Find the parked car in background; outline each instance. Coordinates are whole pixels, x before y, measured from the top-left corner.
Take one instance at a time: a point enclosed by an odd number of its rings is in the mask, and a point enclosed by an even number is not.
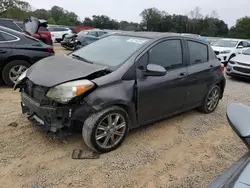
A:
[[[96,37],[102,37],[100,36],[105,35],[109,33],[108,31],[94,29],[92,30],[87,30],[79,32],[79,35],[88,35]]]
[[[225,84],[225,79],[219,62],[209,44],[198,39],[177,35],[149,32],[124,32],[122,33],[109,35],[68,55],[49,57],[38,62],[21,75],[15,88],[20,88],[21,96],[21,105],[23,113],[28,113],[30,120],[43,127],[46,131],[59,132],[78,125],[82,125],[82,136],[88,147],[94,151],[102,153],[111,151],[119,147],[126,137],[129,130],[136,127],[157,121],[191,109],[199,108],[203,113],[213,113],[223,95]]]
[[[4,27],[0,26],[0,72],[3,79],[6,84],[13,86],[20,75],[29,67],[36,62],[44,58],[49,56],[54,55],[53,46],[47,45],[40,41],[23,33]]]
[[[224,64],[226,66],[227,64],[231,59],[249,48],[250,48],[250,42],[246,40],[228,39],[220,39],[216,41],[211,45],[220,62]]]
[[[48,28],[47,21],[43,20],[39,20],[40,24],[39,29],[38,27],[38,32],[33,34],[32,36],[40,40],[46,44],[51,45],[53,45],[52,40],[51,33],[48,31],[47,26]],[[2,26],[21,32],[25,32],[25,28],[23,22],[24,21],[19,21],[11,19],[0,18],[0,26]]]
[[[226,73],[227,75],[237,77],[250,78],[250,47],[249,49],[245,51],[241,54],[237,55],[237,56],[232,58],[229,62],[226,68]]]
[[[69,50],[75,50],[87,45],[96,41],[100,39],[97,37],[95,37],[91,35],[84,35],[83,32],[80,32],[80,33],[76,35],[77,34],[73,34],[65,36],[64,40],[61,42],[61,46]]]
[[[72,27],[55,26],[54,26],[49,26],[48,29],[51,33],[53,42],[61,42],[64,38],[67,35],[71,34],[75,34],[76,32],[74,28]]]
[[[250,151],[248,151],[244,156],[243,156],[229,168],[225,169],[223,173],[216,178],[208,187],[209,188],[249,188],[250,186]],[[250,128],[249,124],[250,120],[250,106],[249,106],[242,104],[230,104],[227,109],[227,118],[230,125],[234,131],[248,148],[250,150]]]

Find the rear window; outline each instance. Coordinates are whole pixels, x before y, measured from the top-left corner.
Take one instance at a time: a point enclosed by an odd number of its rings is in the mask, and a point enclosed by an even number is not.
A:
[[[24,31],[25,30],[24,25],[22,22],[16,22],[17,25]]]
[[[0,20],[0,26],[3,26],[17,31],[22,32],[21,28],[19,28],[19,26],[12,21],[8,20]]]
[[[49,30],[45,27],[44,26],[40,26],[39,29],[39,31],[47,31]]]

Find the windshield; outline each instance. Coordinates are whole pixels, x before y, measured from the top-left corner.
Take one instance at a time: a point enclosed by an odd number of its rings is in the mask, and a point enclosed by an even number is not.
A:
[[[213,46],[226,47],[235,47],[237,45],[238,41],[230,40],[218,40],[219,41],[215,41],[213,44]]]
[[[81,31],[76,35],[81,36],[86,35],[90,32],[86,31]]]
[[[97,64],[109,67],[115,67],[120,65],[136,51],[146,43],[149,39],[136,37],[124,36],[109,36],[88,45],[72,53],[72,55],[76,57],[77,56],[85,60],[94,64]]]
[[[249,49],[245,51],[242,53],[245,55],[250,55],[250,49]]]

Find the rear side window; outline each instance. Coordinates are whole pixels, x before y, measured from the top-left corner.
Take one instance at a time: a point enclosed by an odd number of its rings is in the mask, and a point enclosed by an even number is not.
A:
[[[188,41],[187,40],[189,49],[190,57],[190,64],[194,64],[207,62],[208,60],[208,49],[207,45],[197,42],[192,41]]]
[[[149,63],[152,64],[156,64],[165,67],[166,69],[170,69],[179,67],[183,65],[182,48],[181,41],[179,40],[168,40],[155,45],[149,52]]]
[[[16,25],[13,21],[5,20],[0,20],[0,26],[3,26],[17,31],[22,32],[21,28],[18,28],[20,27]]]
[[[18,38],[12,35],[6,33],[0,32],[0,34],[2,37],[0,38],[4,39],[2,40],[8,42],[17,40]]]

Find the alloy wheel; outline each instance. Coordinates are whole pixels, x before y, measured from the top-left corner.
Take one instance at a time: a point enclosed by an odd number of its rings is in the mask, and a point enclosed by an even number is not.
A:
[[[120,114],[116,113],[112,113],[104,117],[98,125],[97,127],[95,136],[96,142],[97,143],[99,147],[107,149],[116,146],[121,140],[124,136],[126,132],[126,122],[124,117]]]
[[[207,100],[207,107],[209,111],[213,111],[216,107],[219,101],[219,99],[220,93],[218,88],[216,86],[210,93]]]
[[[27,67],[22,65],[17,65],[13,67],[12,67],[10,71],[9,72],[9,76],[10,80],[14,83],[16,83],[16,82],[18,78],[23,72],[27,70]]]

